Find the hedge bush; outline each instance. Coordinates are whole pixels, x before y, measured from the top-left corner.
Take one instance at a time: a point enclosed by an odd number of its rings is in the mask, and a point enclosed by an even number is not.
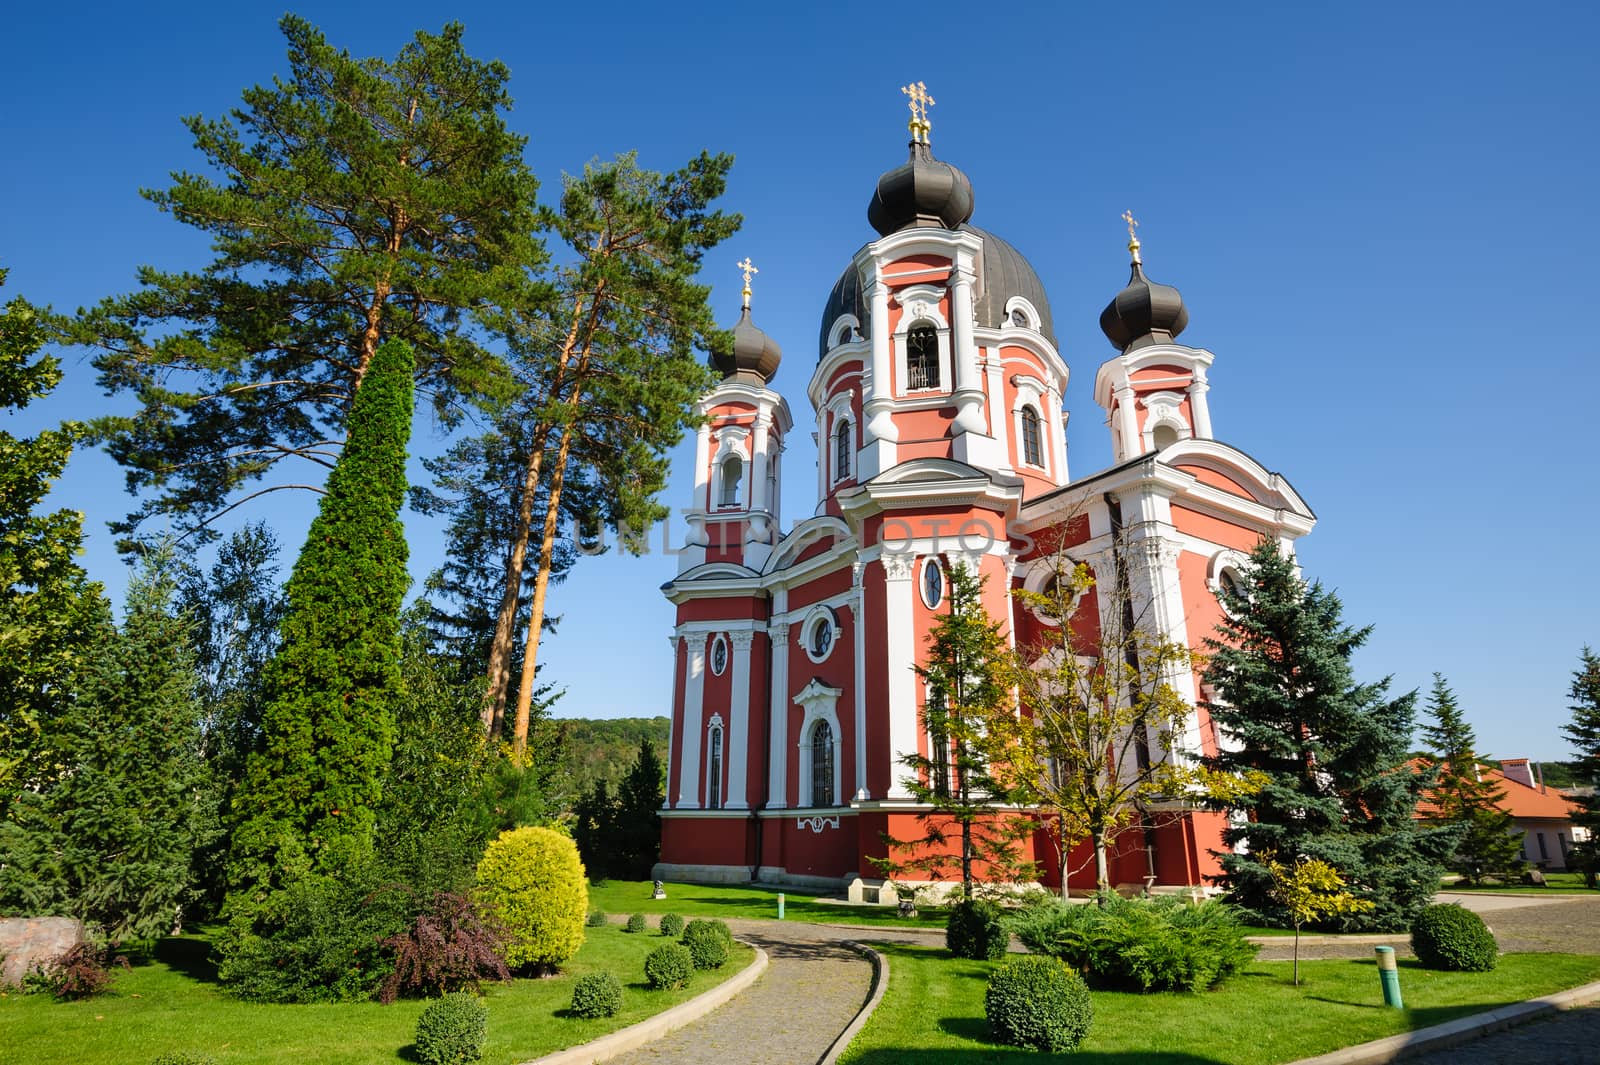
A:
[[[645,979],[653,989],[669,990],[683,987],[692,976],[695,968],[693,958],[688,948],[675,942],[658,947],[647,956],[644,966]]]
[[[415,1039],[415,1052],[423,1065],[464,1065],[480,1060],[486,1039],[487,1007],[474,995],[467,992],[452,992],[431,1003],[419,1017]]]
[[[578,1017],[587,1018],[611,1017],[618,1012],[622,1004],[623,988],[619,979],[609,971],[583,975],[575,982],[571,1002],[571,1012]]]
[[[947,923],[946,937],[947,947],[957,958],[997,960],[1005,955],[1010,938],[1001,920],[1002,912],[996,903],[979,899],[963,899],[952,907]]]
[[[591,928],[596,928],[605,927],[608,923],[608,917],[604,912],[596,911],[588,914],[585,923],[586,927]]]
[[[1038,956],[1026,956],[1009,960],[991,975],[985,994],[985,1015],[996,1038],[1008,1044],[1054,1053],[1064,1053],[1074,1051],[1086,1036],[1092,1023],[1093,1011],[1089,991],[1083,979],[1055,959]]]
[[[1498,947],[1496,940],[1479,915],[1456,904],[1436,904],[1424,908],[1413,924],[1411,938],[1413,952],[1427,969],[1479,972],[1491,971],[1497,963]]]
[[[629,916],[626,925],[626,931],[630,933],[642,933],[646,931],[647,925],[645,915],[641,913],[636,913]]]
[[[583,943],[588,900],[586,877],[572,839],[548,828],[526,827],[505,832],[489,844],[476,870],[481,899],[507,930],[506,962],[514,968],[528,966],[548,972],[572,957]]]
[[[1053,900],[1030,906],[1009,919],[1010,928],[1031,952],[1058,958],[1097,988],[1138,991],[1181,990],[1197,991],[1215,986],[1253,960],[1258,948],[1247,941],[1235,908],[1214,901],[1191,905],[1180,898],[1126,899],[1108,893],[1085,905]]]
[[[727,924],[720,920],[697,919],[689,923],[682,934],[682,943],[689,950],[695,969],[706,970],[719,968],[726,962],[733,945],[733,938]]]
[[[681,915],[674,913],[666,913],[659,920],[659,930],[662,935],[674,937],[680,936],[685,928],[685,920]]]

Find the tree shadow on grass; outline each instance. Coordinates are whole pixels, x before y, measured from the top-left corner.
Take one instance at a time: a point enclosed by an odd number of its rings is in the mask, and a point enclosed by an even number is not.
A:
[[[206,940],[187,936],[162,938],[156,944],[153,951],[154,959],[166,964],[174,970],[195,981],[214,985],[218,983],[218,969],[211,956],[211,944]]]

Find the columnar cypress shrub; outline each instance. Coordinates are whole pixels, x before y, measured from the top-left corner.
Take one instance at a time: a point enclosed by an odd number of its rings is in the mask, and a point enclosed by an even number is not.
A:
[[[486,848],[477,870],[479,897],[510,933],[505,954],[507,963],[514,968],[529,966],[542,971],[552,970],[574,955],[583,942],[588,896],[584,870],[572,839],[548,828],[526,827],[503,833]]]
[[[330,871],[370,845],[376,807],[393,742],[393,704],[400,688],[399,610],[408,584],[406,543],[399,515],[406,488],[406,456],[412,416],[414,358],[407,344],[391,341],[379,347],[351,403],[346,443],[286,589],[289,606],[280,628],[281,646],[265,673],[264,749],[250,760],[246,781],[235,798],[236,831],[230,873],[232,907],[281,881],[281,874],[315,867]]]

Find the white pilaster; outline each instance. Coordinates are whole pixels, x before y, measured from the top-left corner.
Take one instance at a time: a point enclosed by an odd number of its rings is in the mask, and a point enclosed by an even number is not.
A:
[[[863,564],[858,561],[852,565],[852,597],[849,604],[852,616],[852,627],[854,634],[855,746],[855,784],[854,799],[864,801],[870,798],[866,770],[866,706],[865,685],[866,681],[865,660],[866,646],[864,604],[864,587],[862,582]]]
[[[909,799],[913,796],[903,783],[903,775],[909,772],[901,760],[918,752],[918,727],[915,688],[915,643],[913,629],[913,589],[916,558],[910,551],[896,553],[884,552],[880,557],[885,574],[886,612],[884,631],[884,661],[888,670],[890,774],[889,798]]]
[[[898,432],[891,415],[893,404],[891,337],[889,325],[888,288],[882,278],[876,276],[870,281],[869,299],[871,322],[871,368],[863,389],[864,407],[863,447],[858,459],[858,482],[863,482],[896,464]],[[824,441],[818,441],[818,450],[824,463],[827,450]]]
[[[1064,420],[1061,415],[1061,399],[1059,391],[1052,385],[1048,390],[1044,399],[1046,409],[1042,429],[1049,434],[1048,444],[1053,458],[1053,476],[1057,484],[1066,485],[1069,481],[1066,458],[1066,434]]]
[[[666,768],[668,785],[663,800],[663,809],[670,809],[673,805],[672,797],[677,790],[677,779],[674,774],[676,760],[673,755],[674,733],[678,728],[669,722],[669,736],[667,741],[666,754],[667,763]],[[675,633],[668,637],[673,655],[673,697],[676,697],[676,686],[679,682],[678,653],[683,641],[679,635]]]
[[[1115,390],[1120,441],[1120,447],[1116,456],[1118,462],[1128,459],[1140,452],[1140,439],[1138,435],[1135,392],[1130,384],[1123,384]]]
[[[754,634],[752,630],[735,630],[728,634],[733,650],[731,668],[730,726],[724,745],[728,768],[728,789],[725,806],[730,809],[748,809],[747,782],[751,669],[751,651]]]
[[[988,433],[984,412],[984,394],[978,371],[973,325],[973,289],[975,278],[970,252],[959,252],[952,270],[949,285],[951,297],[951,336],[953,352],[955,387],[953,397],[958,407],[953,432],[958,435],[968,433]]]
[[[997,468],[1005,472],[1014,472],[1009,440],[1010,420],[1008,408],[1005,399],[1003,366],[999,347],[986,348],[986,381],[992,429],[1001,461]]]
[[[768,627],[770,652],[772,656],[771,675],[771,688],[768,711],[771,716],[770,729],[768,789],[767,806],[771,808],[784,808],[788,805],[786,800],[789,702],[788,694],[789,624],[777,623]]]
[[[682,760],[678,784],[677,808],[698,809],[700,805],[699,773],[706,648],[706,634],[698,632],[685,637],[687,654],[684,701],[684,733],[682,741]]]
[[[1207,395],[1209,388],[1205,366],[1197,362],[1194,367],[1192,379],[1187,389],[1193,421],[1193,436],[1202,439],[1214,439]]]

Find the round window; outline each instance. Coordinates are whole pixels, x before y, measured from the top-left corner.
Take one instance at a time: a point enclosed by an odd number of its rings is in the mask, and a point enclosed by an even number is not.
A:
[[[811,639],[811,650],[813,657],[820,659],[826,657],[830,652],[833,639],[833,626],[827,618],[821,618],[813,627]]]
[[[936,609],[941,605],[944,595],[944,574],[937,558],[931,557],[925,560],[923,568],[922,593],[925,604],[929,609]]]
[[[721,675],[726,667],[728,654],[727,641],[720,635],[715,638],[712,646],[710,659],[711,669],[714,675]]]

